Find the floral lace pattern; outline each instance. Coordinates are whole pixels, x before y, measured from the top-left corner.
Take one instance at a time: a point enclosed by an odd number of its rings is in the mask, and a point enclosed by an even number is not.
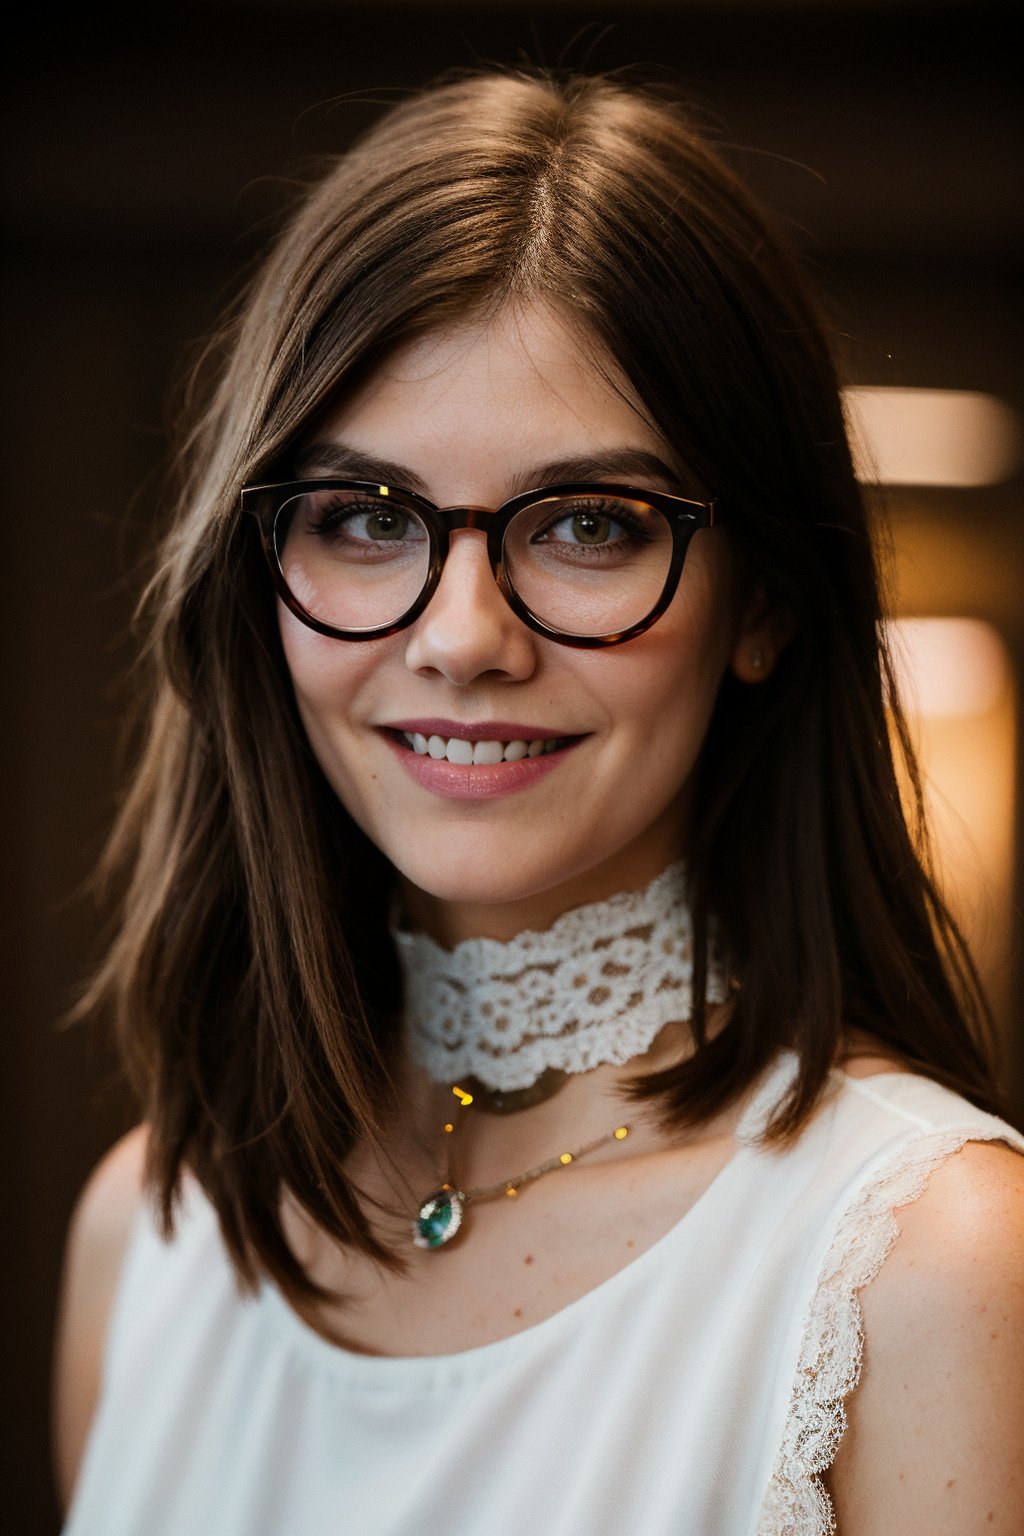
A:
[[[509,1091],[531,1086],[549,1067],[575,1074],[605,1063],[622,1065],[645,1051],[666,1023],[687,1021],[691,1014],[693,954],[684,865],[674,863],[641,892],[627,892],[564,913],[547,932],[524,932],[509,942],[472,938],[447,951],[428,936],[392,929],[403,973],[406,1023],[411,1053],[436,1081],[448,1082],[471,1073],[491,1089]],[[711,1001],[722,1001],[728,992],[722,971],[713,968],[708,989]]]
[[[895,1212],[920,1197],[933,1171],[967,1142],[998,1138],[1001,1132],[997,1121],[990,1132],[976,1124],[921,1134],[858,1194],[841,1219],[823,1266],[807,1320],[782,1443],[760,1513],[757,1536],[833,1536],[837,1529],[832,1502],[821,1478],[835,1457],[846,1426],[845,1398],[856,1387],[861,1373],[864,1343],[863,1319],[858,1293],[876,1276],[900,1231]]]

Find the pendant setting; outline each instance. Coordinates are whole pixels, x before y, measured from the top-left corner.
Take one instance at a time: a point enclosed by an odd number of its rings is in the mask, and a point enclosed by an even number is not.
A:
[[[489,1114],[502,1115],[513,1113],[529,1108],[550,1098],[562,1088],[567,1080],[569,1073],[551,1066],[543,1071],[533,1084],[524,1088],[509,1090],[490,1088],[473,1074],[463,1079],[474,1094],[473,1101],[479,1109]]]
[[[412,1224],[412,1239],[416,1246],[425,1249],[436,1249],[446,1244],[456,1236],[462,1224],[464,1198],[461,1192],[446,1183],[422,1203],[417,1217]]]

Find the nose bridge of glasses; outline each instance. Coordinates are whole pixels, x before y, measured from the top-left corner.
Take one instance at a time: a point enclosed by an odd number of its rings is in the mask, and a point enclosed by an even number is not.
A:
[[[501,510],[472,504],[437,509],[436,515],[444,531],[444,539],[447,546],[442,555],[442,562],[446,559],[453,535],[465,537],[469,534],[475,534],[481,537],[492,574],[504,591],[504,580],[502,566],[502,536],[506,519]]]
[[[438,515],[449,533],[465,529],[474,529],[488,534],[499,516],[499,512],[493,508],[469,504],[439,509]]]

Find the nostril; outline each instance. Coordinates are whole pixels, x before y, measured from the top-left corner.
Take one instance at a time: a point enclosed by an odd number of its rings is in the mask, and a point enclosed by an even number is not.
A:
[[[442,675],[461,687],[487,672],[521,680],[532,674],[537,658],[535,638],[497,588],[488,566],[484,583],[478,574],[465,581],[442,581],[430,602],[407,632],[409,637],[405,655],[406,666],[412,671]]]

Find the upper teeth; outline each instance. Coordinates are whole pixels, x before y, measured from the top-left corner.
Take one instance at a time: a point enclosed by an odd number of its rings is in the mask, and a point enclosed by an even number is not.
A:
[[[418,755],[428,755],[437,760],[446,759],[451,763],[460,765],[481,764],[496,764],[503,761],[512,762],[554,751],[559,745],[559,738],[538,739],[533,741],[517,740],[505,742],[497,740],[473,741],[456,737],[446,738],[436,734],[428,737],[420,733],[403,732],[404,739]]]

